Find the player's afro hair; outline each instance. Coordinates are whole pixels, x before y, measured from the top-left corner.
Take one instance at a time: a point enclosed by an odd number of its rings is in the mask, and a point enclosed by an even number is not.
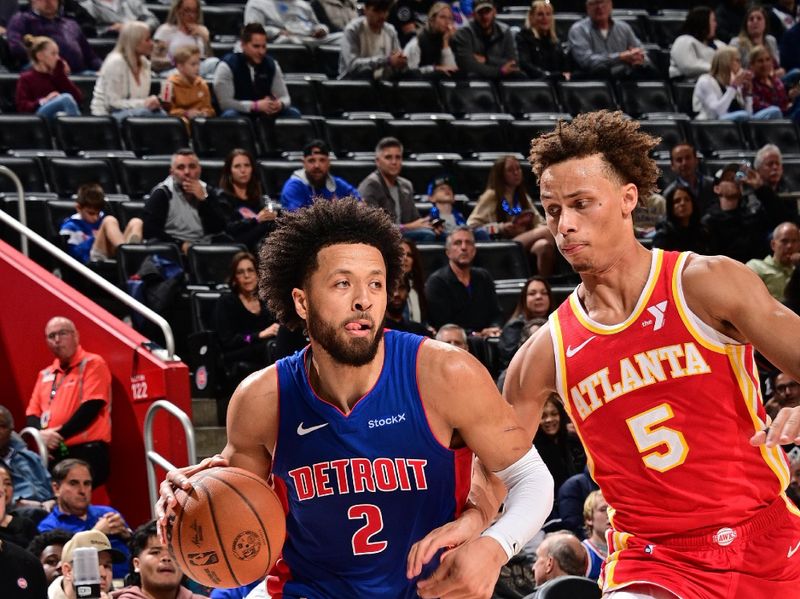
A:
[[[352,198],[338,200],[316,200],[312,206],[293,212],[287,213],[278,219],[277,228],[267,238],[259,251],[259,295],[280,322],[292,331],[302,327],[304,322],[295,311],[292,289],[303,288],[308,279],[318,267],[317,256],[321,249],[335,244],[363,244],[375,247],[383,255],[387,274],[387,293],[392,293],[401,274],[402,251],[400,232],[383,210],[369,206]]]
[[[572,122],[559,121],[554,131],[540,136],[531,142],[530,163],[538,179],[549,166],[573,159],[577,159],[600,154],[608,167],[609,173],[617,178],[623,184],[632,183],[637,186],[640,198],[647,198],[656,191],[659,168],[649,154],[661,140],[641,131],[638,121],[627,118],[621,111],[602,110],[578,115]]]

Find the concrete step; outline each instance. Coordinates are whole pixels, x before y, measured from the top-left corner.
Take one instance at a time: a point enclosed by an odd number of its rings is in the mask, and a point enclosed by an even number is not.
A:
[[[218,426],[217,415],[217,401],[213,399],[192,399],[192,409],[193,415],[192,420],[195,427],[206,426]]]
[[[195,426],[195,433],[196,451],[198,460],[220,453],[227,443],[226,427],[216,426]]]

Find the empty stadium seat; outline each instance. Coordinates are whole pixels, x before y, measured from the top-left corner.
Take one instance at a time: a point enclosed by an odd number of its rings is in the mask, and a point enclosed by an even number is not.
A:
[[[257,126],[258,138],[265,156],[277,157],[287,152],[299,152],[311,140],[319,136],[313,122],[307,119],[279,119],[270,122],[265,119],[259,119]]]
[[[247,251],[246,246],[239,244],[215,244],[211,245],[201,244],[192,244],[187,255],[191,283],[213,286],[227,283],[230,272],[231,262],[234,255],[241,251]]]
[[[443,111],[436,89],[432,83],[427,81],[400,81],[396,82],[380,82],[380,88],[381,94],[385,101],[385,107],[396,116],[418,113],[426,114],[439,112]]]
[[[66,245],[60,237],[59,233],[62,223],[76,212],[75,207],[75,202],[71,200],[50,200],[46,202],[47,225],[50,229],[51,233],[47,236],[49,240],[64,249]]]
[[[679,81],[671,83],[672,87],[673,97],[678,110],[679,111],[690,116],[694,116],[694,111],[692,105],[692,101],[695,84],[692,82]]]
[[[50,133],[46,121],[39,116],[30,114],[12,114],[8,115],[2,114],[0,118],[0,153],[5,153],[11,150],[48,150],[53,149]]]
[[[617,107],[609,82],[601,81],[572,81],[557,83],[562,105],[566,111],[573,115],[603,109],[616,109]]]
[[[551,121],[526,121],[518,120],[511,123],[509,128],[510,146],[515,151],[527,155],[530,149],[531,143],[533,139],[543,134],[551,132],[555,129],[555,123]]]
[[[536,599],[600,599],[602,593],[596,581],[580,576],[563,576],[550,581],[541,587],[535,594]],[[522,599],[532,599],[534,595],[529,595]]]
[[[447,152],[452,149],[446,129],[441,123],[433,120],[390,120],[385,123],[387,134],[395,137],[400,140],[404,147],[404,153],[408,155],[418,153]]]
[[[126,159],[121,162],[121,168],[122,182],[121,187],[123,192],[128,194],[131,198],[138,199],[148,196],[153,188],[169,176],[170,160],[158,160]]]
[[[623,81],[618,83],[617,89],[623,111],[630,116],[638,118],[646,113],[667,113],[676,111],[676,107],[672,99],[668,84],[662,81]]]
[[[748,147],[738,123],[732,121],[718,120],[705,120],[701,121],[693,121],[690,126],[696,149],[706,155],[717,156],[722,152],[748,151]]]
[[[338,77],[339,57],[340,49],[338,44],[327,44],[318,47],[316,50],[318,63],[321,64],[328,77],[334,79]]]
[[[412,161],[408,160],[403,163],[403,167],[400,174],[412,182],[413,188],[415,194],[428,194],[427,188],[434,178],[444,173],[443,165],[439,162],[435,161]]]
[[[584,18],[585,14],[578,12],[563,12],[561,11],[567,8],[559,6],[559,9],[554,16],[554,20],[558,39],[564,41],[568,40],[568,34],[569,30],[573,24],[583,18]],[[580,10],[586,10],[582,5]]]
[[[800,154],[800,141],[796,124],[790,120],[750,120],[747,126],[749,130],[750,137],[753,149],[758,149],[769,143],[774,144],[780,148],[781,152],[785,155],[795,155]]]
[[[188,147],[189,143],[186,128],[182,120],[176,117],[128,117],[122,124],[123,135],[127,148],[133,151],[139,156],[161,156],[173,154],[176,150]]]
[[[303,164],[299,161],[277,160],[260,160],[258,166],[264,185],[264,192],[277,200],[280,197],[281,191],[285,182],[295,170],[303,168]]]
[[[312,51],[305,45],[299,44],[279,43],[281,44],[269,44],[268,54],[277,61],[284,73],[296,73],[315,72],[317,71],[324,72],[324,68],[316,66],[318,63]]]
[[[449,124],[452,147],[460,154],[465,155],[480,152],[501,152],[510,149],[503,124],[496,121],[488,121],[456,120]]]
[[[129,278],[137,272],[145,258],[151,255],[156,255],[172,261],[178,264],[181,264],[181,256],[179,247],[172,243],[153,243],[149,244],[123,244],[118,247],[117,252],[118,275],[120,284],[124,289]]]
[[[492,166],[492,162],[488,161],[476,161],[464,160],[456,163],[456,185],[454,191],[465,195],[471,200],[475,200],[486,188],[489,172]]]
[[[679,15],[651,15],[649,18],[651,28],[653,32],[653,41],[659,44],[663,48],[669,48],[677,37],[682,33],[685,18]]]
[[[504,81],[499,84],[501,98],[507,112],[519,117],[531,113],[556,113],[561,111],[553,86],[549,82],[539,81]]]
[[[376,122],[371,120],[352,120],[328,119],[325,124],[327,138],[334,153],[338,156],[345,156],[357,152],[373,152],[377,143],[381,137],[381,133]]]
[[[662,142],[654,149],[659,152],[669,152],[677,143],[688,140],[687,132],[682,121],[676,120],[662,120],[655,119],[640,121],[640,129],[652,135],[660,137]]]
[[[219,186],[220,179],[224,168],[224,159],[205,159],[200,160],[201,172],[201,180],[215,187]]]
[[[77,154],[81,151],[118,150],[123,149],[118,127],[116,122],[111,116],[59,116],[55,123],[55,133],[59,147],[69,155]]]
[[[367,161],[363,160],[336,160],[331,162],[331,166],[330,170],[331,174],[341,178],[356,187],[371,173],[376,169],[374,160]]]
[[[38,159],[30,157],[26,158],[21,158],[0,156],[0,166],[4,166],[10,169],[19,179],[25,192],[46,192],[48,191],[44,174],[41,163]],[[16,193],[16,186],[9,177],[2,175],[0,178],[0,193]]]
[[[71,75],[70,80],[81,92],[82,98],[79,104],[82,114],[86,115],[90,115],[90,104],[92,99],[94,87],[97,80],[97,75]]]
[[[304,80],[296,80],[287,78],[285,82],[291,99],[291,105],[298,110],[304,115],[318,115],[320,112],[316,96],[315,87],[312,81]]]
[[[234,37],[238,39],[244,20],[244,5],[227,4],[223,6],[215,6],[205,5],[203,8],[203,17],[204,23],[215,40],[223,39],[227,37]]]
[[[15,99],[17,82],[19,78],[19,73],[10,73],[2,72],[0,75],[0,112],[7,113],[11,113],[16,112],[16,106]]]
[[[784,173],[783,178],[788,190],[792,192],[800,192],[800,159],[795,158],[783,159],[783,165]]]
[[[360,111],[383,110],[383,106],[376,88],[370,81],[350,80],[330,80],[315,82],[317,86],[317,95],[323,116],[336,117],[342,116],[345,112]]]
[[[70,197],[77,192],[81,185],[87,183],[99,183],[105,192],[118,193],[116,176],[113,169],[108,161],[103,159],[59,158],[51,158],[47,160],[46,166],[52,191],[63,197]]]
[[[487,81],[443,81],[438,84],[443,106],[446,111],[460,117],[467,113],[481,113],[502,112],[501,108],[491,83]]]
[[[476,244],[477,251],[474,265],[488,270],[495,282],[506,280],[526,280],[530,275],[527,256],[521,244],[514,241],[493,241],[491,242],[480,242]]]
[[[430,275],[435,271],[444,266],[449,262],[445,252],[445,245],[442,243],[418,243],[417,245],[424,274],[427,279]]]
[[[255,137],[250,119],[246,117],[239,118],[196,118],[192,120],[191,133],[193,146],[198,155],[202,157],[214,157],[225,158],[232,149],[239,148],[247,150],[254,156],[258,154],[255,141]]]

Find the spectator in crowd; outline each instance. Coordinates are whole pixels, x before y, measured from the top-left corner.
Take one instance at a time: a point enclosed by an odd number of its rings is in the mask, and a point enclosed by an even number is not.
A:
[[[585,520],[583,510],[586,499],[592,491],[599,489],[598,484],[592,479],[587,466],[583,471],[568,478],[561,486],[557,493],[561,526],[568,529],[580,539],[586,538]]]
[[[169,176],[154,188],[145,204],[143,218],[143,232],[145,240],[156,240],[175,243],[179,245],[183,253],[187,253],[192,243],[210,243],[223,234],[227,224],[226,214],[219,200],[217,191],[201,180],[201,167],[197,155],[191,149],[180,149],[172,155]]]
[[[588,554],[589,561],[585,576],[594,580],[598,580],[602,566],[608,554],[608,548],[606,540],[606,531],[610,526],[608,514],[608,506],[601,491],[597,490],[590,493],[585,502],[583,511],[586,531],[586,538],[581,541]]]
[[[258,296],[258,275],[255,257],[251,253],[243,251],[236,253],[232,259],[228,282],[232,293],[223,295],[217,303],[215,313],[215,330],[219,339],[223,354],[223,362],[230,381],[236,384],[249,374],[270,364],[267,342],[277,336],[279,325],[264,303]]]
[[[476,206],[469,216],[467,223],[472,228],[483,228],[492,238],[511,239],[518,242],[535,257],[538,274],[545,277],[552,275],[555,259],[555,240],[545,224],[544,219],[534,206],[524,187],[522,171],[518,160],[513,156],[500,156],[494,163],[488,177],[487,188],[479,198]]]
[[[135,21],[144,22],[153,31],[159,26],[159,20],[147,7],[143,0],[117,0],[113,2],[106,0],[77,0],[77,4],[91,17],[94,26],[98,35],[102,37],[118,35],[125,23]]]
[[[318,139],[309,141],[303,149],[303,168],[296,170],[286,182],[281,193],[281,204],[286,211],[293,211],[312,204],[315,199],[322,198],[328,200],[340,199],[350,196],[360,199],[359,191],[346,181],[338,177],[330,175],[330,151],[326,142]]]
[[[441,175],[434,178],[429,187],[427,199],[432,205],[429,215],[432,222],[440,221],[445,233],[448,234],[454,230],[458,226],[466,225],[467,221],[463,214],[458,210],[454,206],[456,199],[451,181],[449,177],[445,175]],[[482,230],[476,232],[476,239],[482,240],[488,239],[488,235]]]
[[[718,4],[716,10],[716,14],[718,25],[718,34],[720,39],[726,40],[730,40],[736,36],[740,30],[741,24],[745,21],[747,0],[721,0]]]
[[[68,459],[60,462],[52,469],[53,487],[56,498],[56,504],[51,513],[38,524],[38,532],[46,532],[55,529],[61,529],[75,533],[86,531],[100,532],[107,537],[112,547],[121,553],[124,558],[129,554],[125,543],[130,537],[131,532],[121,514],[110,506],[91,504],[92,488],[93,482],[89,464],[85,461],[77,459]],[[114,577],[123,577],[127,571],[126,559],[121,559],[114,568]],[[62,566],[70,561],[66,546],[62,555]]]
[[[452,44],[459,71],[468,77],[495,80],[522,77],[518,64],[518,56],[513,34],[508,26],[495,20],[497,12],[493,0],[479,0],[475,3],[473,20],[459,29],[453,37]]]
[[[775,227],[770,244],[772,254],[762,259],[751,259],[745,264],[755,272],[764,283],[772,296],[779,301],[783,301],[785,288],[797,265],[800,261],[800,230],[794,222],[785,222]]]
[[[756,171],[759,175],[764,185],[768,186],[773,192],[777,194],[789,191],[783,177],[783,170],[782,153],[778,146],[771,144],[766,144],[757,151],[753,164]],[[790,212],[791,216],[783,220],[797,221],[797,211],[795,206]]]
[[[7,542],[14,543],[23,548],[27,546],[36,534],[36,524],[28,518],[22,515],[13,513],[11,510],[14,505],[14,492],[11,468],[4,462],[0,460],[0,540]]]
[[[495,337],[500,335],[502,322],[502,312],[498,303],[493,279],[487,270],[472,266],[476,255],[476,249],[474,233],[469,227],[458,227],[447,238],[445,248],[449,263],[431,274],[426,283],[425,291],[428,302],[430,324],[435,327],[440,327],[446,323],[458,324],[470,333],[485,337]]]
[[[456,62],[451,43],[456,30],[451,6],[445,2],[436,2],[431,6],[425,25],[410,39],[402,51],[407,58],[407,66],[410,72],[418,72],[421,76],[450,77],[459,70]]]
[[[385,328],[407,332],[428,337],[432,336],[430,331],[420,322],[408,319],[405,314],[406,310],[409,290],[409,283],[405,278],[401,278],[393,292],[391,291],[387,304],[384,326]]]
[[[38,374],[26,411],[27,425],[39,429],[40,434],[51,455],[50,468],[67,458],[78,458],[91,464],[95,485],[99,486],[107,480],[110,466],[109,457],[109,445],[111,441],[110,404],[111,375],[105,360],[99,355],[85,351],[80,344],[80,336],[73,322],[61,315],[49,319],[45,328],[45,335],[48,348],[56,359]]]
[[[77,22],[61,15],[60,0],[31,0],[29,8],[14,15],[7,24],[7,39],[12,56],[21,64],[27,63],[27,52],[23,42],[25,35],[50,37],[58,46],[62,57],[69,67],[69,74],[79,74],[100,69],[101,62],[88,42]]]
[[[325,43],[338,43],[342,33],[330,34],[327,26],[320,22],[310,3],[306,0],[247,0],[245,7],[244,22],[248,24],[257,23],[263,25],[267,35],[269,43],[274,44],[288,43],[303,44],[313,47]]]
[[[771,63],[770,72],[781,78],[785,72],[780,67],[779,49],[775,37],[768,33],[768,16],[767,9],[761,4],[752,4],[747,9],[738,35],[730,40],[730,45],[739,49],[742,67],[747,68],[751,65],[750,58],[751,51],[756,47],[760,46],[766,49]]]
[[[75,533],[71,539],[66,543],[62,551],[61,562],[62,575],[57,577],[50,585],[48,589],[48,599],[75,599],[74,582],[75,569],[73,563],[75,550],[79,548],[93,548],[98,551],[100,582],[100,590],[104,599],[113,588],[113,578],[117,577],[115,573],[127,560],[127,547],[125,552],[120,551],[109,538],[106,534],[99,530],[86,530]]]
[[[82,99],[81,91],[68,79],[66,63],[60,58],[58,45],[50,37],[26,35],[23,42],[28,52],[31,68],[20,75],[16,88],[16,110],[21,113],[35,113],[51,121],[58,115],[76,116],[80,115],[79,103]]]
[[[425,294],[425,275],[419,251],[414,242],[404,238],[401,242],[402,250],[402,266],[403,276],[409,287],[406,310],[407,315],[410,320],[423,323],[427,323],[427,302]]]
[[[388,22],[394,26],[399,38],[401,46],[405,46],[418,32],[425,24],[428,18],[428,14],[434,0],[396,0],[391,7],[388,18]]]
[[[763,234],[765,219],[763,208],[759,205],[751,207],[742,202],[742,185],[723,172],[723,178],[714,186],[719,198],[718,204],[712,205],[702,218],[701,223],[709,231],[709,255],[719,254],[727,256],[744,263],[762,254]]]
[[[797,98],[800,94],[800,87],[794,85],[787,91],[781,79],[774,74],[773,61],[766,47],[758,45],[750,51],[750,68],[753,74],[752,86],[753,102],[753,109],[756,113],[771,108],[777,108],[781,115],[796,121],[800,120],[800,103]]]
[[[152,69],[158,73],[172,68],[174,54],[179,48],[189,45],[195,46],[200,50],[201,62],[200,75],[206,79],[212,77],[219,61],[211,51],[209,30],[203,25],[202,8],[198,0],[173,0],[164,24],[157,28],[154,35],[154,45],[151,59],[152,63]]]
[[[709,72],[712,58],[716,50],[726,45],[716,38],[717,21],[714,13],[708,6],[698,6],[691,9],[687,15],[682,28],[682,34],[677,37],[670,48],[670,60],[669,75],[671,79],[679,79],[683,78],[692,79]]]
[[[780,407],[794,407],[800,405],[800,383],[791,378],[787,373],[780,372],[774,376],[774,383],[775,397]]]
[[[705,213],[709,206],[716,202],[716,195],[714,191],[714,179],[702,173],[699,167],[699,160],[696,150],[693,145],[685,140],[674,145],[670,151],[670,168],[676,177],[664,190],[665,198],[676,187],[680,185],[690,189],[697,203],[700,217]]]
[[[138,527],[131,537],[129,544],[132,574],[127,578],[128,585],[112,593],[112,599],[142,599],[146,598],[169,599],[204,599],[206,596],[193,593],[187,588],[181,585],[184,575],[173,558],[167,546],[163,544],[159,538],[155,521],[150,521]]]
[[[12,497],[14,509],[21,508],[37,508],[45,512],[49,511],[54,503],[50,476],[39,455],[28,449],[23,439],[14,433],[14,418],[6,406],[0,405],[0,463],[7,465],[11,472],[14,491]]]
[[[379,140],[375,150],[375,163],[377,168],[358,185],[358,192],[366,203],[382,209],[389,214],[392,220],[399,228],[404,237],[417,241],[434,241],[437,237],[437,231],[429,218],[420,216],[414,201],[414,190],[411,181],[401,176],[403,157],[403,146],[397,138],[386,137]]]
[[[177,72],[170,75],[162,84],[160,96],[160,100],[167,108],[169,116],[181,117],[188,126],[191,120],[197,117],[214,117],[216,113],[212,105],[211,93],[207,83],[200,75],[200,49],[196,46],[185,46],[176,50],[173,57],[175,62]]]
[[[768,26],[769,30],[773,33],[779,43],[781,42],[784,33],[790,29],[796,22],[796,0],[776,0],[768,4],[769,16]]]
[[[66,241],[68,252],[76,259],[85,264],[107,261],[115,257],[119,245],[126,243],[138,243],[142,241],[143,223],[139,217],[131,218],[123,231],[116,217],[104,213],[105,195],[101,185],[94,183],[87,183],[79,186],[75,207],[77,212],[63,221],[58,234]]]
[[[508,321],[503,327],[499,342],[500,361],[503,368],[507,367],[511,359],[522,343],[522,333],[524,325],[533,319],[546,319],[555,306],[553,300],[551,288],[547,280],[540,276],[534,276],[526,281],[522,289],[514,311]]]
[[[554,486],[556,493],[562,484],[570,477],[581,471],[586,466],[586,457],[580,442],[575,434],[568,431],[567,426],[569,419],[557,394],[551,394],[549,398],[545,401],[539,426],[533,441],[547,467],[554,479]],[[558,503],[553,508],[554,515],[558,515]]]
[[[750,190],[748,204],[758,204],[764,209],[765,223],[765,231],[770,231],[781,223],[788,221],[800,225],[797,203],[791,199],[786,199],[780,196],[788,190],[782,178],[783,174],[782,157],[780,149],[773,144],[767,144],[757,151],[754,162],[754,169],[750,168],[748,163],[740,165],[738,170],[743,173],[740,177]]]
[[[780,60],[782,67],[787,71],[794,69],[800,68],[800,21],[799,21],[787,31],[782,38],[780,44]]]
[[[312,7],[316,14],[319,21],[327,26],[330,32],[340,32],[344,30],[348,23],[359,16],[357,3],[353,0],[311,0]]]
[[[5,0],[0,7],[0,35],[5,35],[7,26],[12,16],[19,12],[19,4],[18,0]]]
[[[534,0],[524,22],[524,26],[515,36],[520,68],[527,78],[536,79],[557,80],[570,79],[570,67],[568,59],[556,34],[553,4],[548,0]]]
[[[226,232],[235,242],[245,244],[251,252],[256,252],[263,238],[274,229],[277,212],[271,200],[265,205],[259,176],[255,169],[255,160],[248,150],[241,149],[233,149],[226,158],[219,184],[220,197],[230,208]]]
[[[47,585],[41,565],[30,553],[12,543],[7,543],[0,540],[0,587],[3,591],[3,599],[24,599],[39,598],[43,599],[48,596]]]
[[[781,117],[781,110],[776,107],[769,107],[753,113],[752,72],[742,69],[738,50],[732,47],[724,47],[716,51],[712,60],[710,72],[699,77],[694,88],[692,103],[693,109],[697,114],[696,119],[700,120],[715,119],[741,121],[751,119],[772,119]]]
[[[91,113],[96,116],[110,115],[120,122],[130,116],[156,116],[165,114],[160,105],[159,99],[150,93],[151,85],[151,72],[148,57],[152,50],[152,42],[148,26],[140,21],[126,23],[121,30],[115,46],[105,59],[95,84],[91,104]]]
[[[559,532],[548,533],[536,551],[536,560],[533,567],[537,588],[536,597],[540,595],[546,583],[564,576],[583,576],[586,571],[586,553],[579,539],[569,531],[557,531]]]
[[[242,52],[233,52],[225,55],[215,71],[214,89],[223,117],[234,117],[245,114],[292,118],[300,116],[300,112],[291,106],[291,101],[280,66],[273,58],[267,55],[267,37],[263,26],[258,23],[249,23],[242,30],[240,38]]]
[[[573,24],[570,28],[568,36],[570,51],[582,78],[639,79],[659,79],[660,75],[649,59],[641,43],[630,26],[623,21],[612,19],[611,14],[613,9],[611,0],[586,0],[587,16]]]
[[[64,545],[72,538],[73,534],[67,531],[60,529],[54,529],[47,532],[38,534],[32,539],[27,548],[28,552],[39,560],[44,570],[46,580],[48,585],[61,575],[60,564]]]
[[[691,251],[701,254],[708,254],[708,248],[707,234],[701,223],[702,215],[696,199],[690,187],[680,184],[669,187],[669,192],[665,194],[666,204],[666,216],[657,223],[652,245],[657,248],[674,251]]]
[[[465,351],[469,351],[467,333],[464,328],[452,323],[447,323],[440,327],[435,337],[436,340],[452,345]]]
[[[407,58],[401,49],[398,35],[393,26],[386,21],[393,0],[365,0],[364,5],[364,16],[354,18],[344,29],[339,56],[339,79],[394,79],[407,72]]]

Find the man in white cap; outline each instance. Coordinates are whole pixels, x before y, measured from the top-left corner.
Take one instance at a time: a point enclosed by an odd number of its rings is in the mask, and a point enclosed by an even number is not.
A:
[[[112,563],[123,563],[126,558],[122,552],[113,548],[107,536],[98,530],[91,530],[76,533],[67,543],[62,550],[61,563],[62,576],[55,579],[48,588],[48,599],[77,599],[73,582],[73,560],[75,548],[97,548],[99,561],[100,584],[103,598],[107,598],[107,593],[113,589],[113,582]]]

